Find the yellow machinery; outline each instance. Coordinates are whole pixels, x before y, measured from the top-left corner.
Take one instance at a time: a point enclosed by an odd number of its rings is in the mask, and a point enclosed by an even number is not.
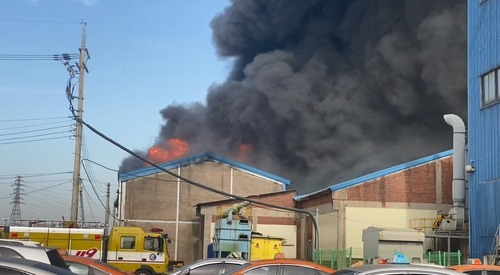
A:
[[[282,248],[284,239],[279,237],[259,236],[252,236],[252,241],[250,253],[250,260],[274,259],[279,254],[283,254]]]

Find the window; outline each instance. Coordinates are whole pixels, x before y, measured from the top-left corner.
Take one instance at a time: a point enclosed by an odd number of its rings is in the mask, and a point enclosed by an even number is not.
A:
[[[157,251],[159,247],[159,242],[158,238],[150,237],[144,237],[144,250],[155,251]]]
[[[64,269],[68,269],[67,263],[65,261],[59,253],[57,249],[51,249],[46,251],[47,255],[51,265],[59,267]]]
[[[225,263],[225,272],[227,272],[235,269],[241,266],[240,264],[229,263]]]
[[[482,275],[482,270],[470,270],[468,271],[464,271],[462,272],[470,275]]]
[[[86,275],[90,274],[88,266],[83,264],[71,261],[67,261],[68,265],[69,263],[69,268],[71,272],[72,272],[79,275]]]
[[[3,247],[1,248],[0,249],[0,255],[2,255],[2,257],[15,258],[23,258],[20,254],[15,251],[14,250]]]
[[[299,266],[295,266],[285,265],[284,268],[284,275],[315,275],[316,271],[314,270],[316,269],[310,268]]]
[[[486,270],[486,274],[489,275],[500,275],[500,270]]]
[[[95,275],[110,275],[110,273],[94,267],[90,267],[90,271],[92,271],[88,273],[90,274]]]
[[[278,270],[278,265],[271,265],[267,266],[263,266],[252,269],[248,271],[244,272],[244,274],[249,275],[276,275]]]
[[[190,271],[189,275],[217,275],[221,274],[219,272],[221,268],[222,264],[222,263],[218,264],[211,264],[198,267],[191,270]]]
[[[319,270],[315,270],[319,273],[317,274],[324,275],[330,275],[330,273]]]
[[[5,268],[1,267],[0,270],[0,274],[5,275],[24,275],[25,273],[18,271],[7,268]]]
[[[489,72],[481,76],[481,100],[482,106],[485,106],[500,100],[500,93],[499,68]]]
[[[135,236],[122,236],[121,239],[120,244],[120,248],[123,249],[135,249],[135,240],[136,240]]]

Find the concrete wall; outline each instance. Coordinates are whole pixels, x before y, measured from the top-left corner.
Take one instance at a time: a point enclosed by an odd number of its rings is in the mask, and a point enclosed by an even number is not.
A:
[[[152,227],[164,228],[171,238],[172,242],[169,249],[172,260],[182,260],[188,263],[197,259],[200,252],[201,241],[199,237],[200,233],[200,221],[194,206],[199,203],[227,199],[220,195],[210,192],[180,181],[176,178],[165,173],[158,173],[144,178],[138,178],[120,183],[119,205],[118,214],[120,219],[126,220],[125,224],[138,225],[148,230]],[[282,191],[282,185],[260,177],[233,168],[227,165],[210,161],[194,164],[170,171],[205,185],[241,196],[245,196]]]
[[[437,210],[435,205],[428,205],[424,204],[418,205],[413,205],[414,209],[405,208],[406,204],[391,203],[387,208],[379,208],[375,205],[371,207],[367,204],[363,204],[359,203],[359,205],[363,205],[363,207],[355,207],[346,206],[346,247],[352,248],[353,258],[363,258],[363,250],[362,231],[370,226],[385,228],[409,228],[409,219],[428,218],[435,218],[437,214]],[[427,239],[424,245],[424,250],[431,248],[433,248],[431,240]],[[449,210],[450,206],[443,206],[440,210]]]

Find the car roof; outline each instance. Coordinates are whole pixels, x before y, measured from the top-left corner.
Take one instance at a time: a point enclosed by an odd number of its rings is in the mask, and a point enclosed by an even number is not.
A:
[[[97,259],[87,257],[73,256],[69,255],[65,255],[61,257],[66,261],[71,262],[75,262],[84,264],[94,266],[107,271],[111,271],[115,272],[119,270],[115,267],[112,267],[108,264]]]
[[[222,262],[226,263],[230,263],[244,265],[242,264],[250,263],[248,262],[250,261],[236,258],[209,258],[207,259],[202,259],[192,262],[181,267],[173,270],[174,271],[169,272],[169,274],[178,274],[184,270],[188,268],[195,268],[206,265],[216,263],[222,263]]]
[[[4,244],[8,245],[13,244],[20,244],[28,246],[34,246],[36,247],[43,246],[39,243],[35,242],[24,239],[18,240],[20,239],[0,239],[0,244]]]
[[[492,265],[478,265],[466,264],[464,265],[456,265],[447,267],[447,268],[459,271],[470,270],[491,269],[500,270],[500,266]]]
[[[35,250],[46,251],[50,251],[57,248],[42,246],[21,246],[13,244],[12,245],[8,244],[4,244],[0,243],[0,247],[5,247],[18,251],[31,251]]]
[[[297,259],[292,259],[280,258],[278,259],[274,259],[256,260],[252,261],[248,264],[248,268],[262,265],[275,264],[279,265],[281,264],[302,265],[304,265],[312,267],[328,272],[332,272],[333,269],[330,268],[326,266],[320,265],[310,261],[301,260]]]
[[[15,258],[0,257],[0,266],[5,266],[19,269],[31,272],[37,274],[51,274],[70,275],[74,275],[74,273],[55,266],[32,260],[25,259]]]
[[[357,272],[362,273],[360,272],[372,271],[381,270],[379,271],[388,270],[394,271],[401,270],[412,270],[419,271],[436,272],[440,274],[461,274],[461,273],[453,270],[444,268],[426,265],[402,264],[370,264],[368,265],[364,265],[353,267],[346,268],[343,270],[348,270]]]

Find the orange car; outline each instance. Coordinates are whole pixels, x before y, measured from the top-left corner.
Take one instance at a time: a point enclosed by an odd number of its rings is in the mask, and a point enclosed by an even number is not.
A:
[[[492,265],[483,265],[479,259],[472,259],[474,260],[469,260],[467,264],[450,266],[447,268],[460,272],[471,275],[500,275],[500,266]]]
[[[285,274],[296,275],[328,275],[336,271],[328,267],[317,264],[313,262],[295,259],[271,259],[269,260],[260,260],[252,261],[237,268],[225,273],[224,275],[243,275],[241,274],[250,275],[262,275],[260,274],[271,275]]]
[[[81,275],[120,275],[135,274],[119,270],[115,267],[103,262],[102,261],[86,257],[73,256],[63,255],[63,258],[69,266],[70,270],[74,273]]]

